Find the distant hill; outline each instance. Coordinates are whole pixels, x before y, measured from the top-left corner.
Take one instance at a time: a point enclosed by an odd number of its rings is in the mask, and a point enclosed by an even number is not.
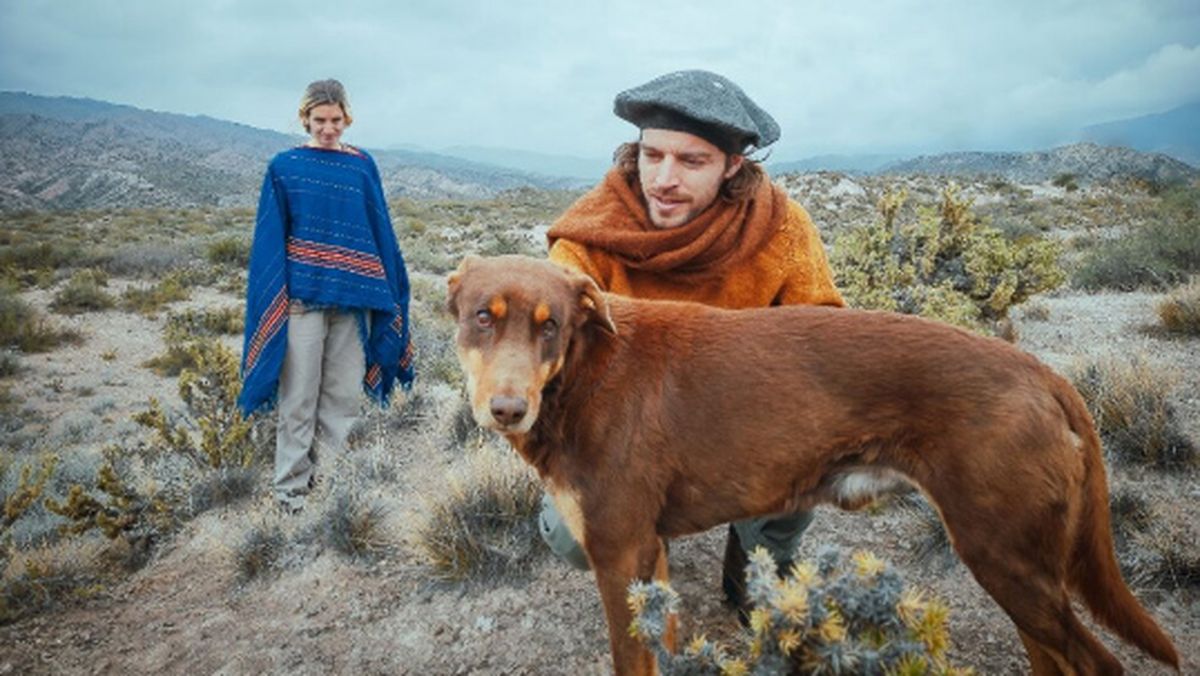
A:
[[[1144,151],[1161,153],[1183,161],[1194,167],[1200,167],[1200,100],[1162,113],[1137,117],[1086,127],[1081,134],[1081,139],[1108,145],[1120,145]]]
[[[877,173],[898,174],[923,174],[980,176],[984,175],[997,176],[1016,182],[1045,182],[1063,174],[1072,174],[1079,180],[1091,182],[1123,177],[1135,177],[1162,182],[1194,179],[1200,176],[1200,171],[1185,163],[1162,154],[1141,152],[1123,147],[1107,147],[1092,143],[1079,143],[1046,151],[1030,152],[959,152],[919,157],[886,165]]]
[[[785,162],[767,162],[766,166],[772,177],[790,173],[806,173],[818,171],[835,171],[854,174],[862,174],[874,172],[889,164],[902,160],[906,156],[894,154],[864,154],[860,155],[826,154]]]
[[[515,149],[473,146],[455,146],[440,150],[443,154],[492,165],[505,167],[537,174],[576,178],[591,183],[601,178],[612,164],[612,158],[608,156],[588,158],[540,153]]]
[[[0,92],[0,209],[216,206],[254,206],[266,162],[277,152],[302,142],[304,138],[207,117],[158,112],[88,99],[40,96],[14,92]],[[504,190],[527,186],[543,188],[574,187],[577,183],[432,153],[368,149],[376,159],[390,197],[487,197]]]

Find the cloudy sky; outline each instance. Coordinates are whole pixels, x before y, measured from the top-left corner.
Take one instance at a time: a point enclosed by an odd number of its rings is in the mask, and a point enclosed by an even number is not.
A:
[[[1163,111],[1200,98],[1200,3],[1195,0],[908,0],[737,0],[610,0],[599,2],[495,0],[264,1],[234,0],[0,0],[0,90],[87,97],[164,111],[206,115],[277,130],[298,131],[294,108],[307,81],[334,76],[346,83],[357,120],[346,139],[371,148],[415,144],[432,150],[457,145],[504,147],[584,157],[607,156],[616,144],[633,136],[632,128],[610,114],[613,94],[671,70],[702,67],[729,76],[778,119],[784,132],[773,159],[783,160],[828,153],[892,153],[1043,148],[1068,141],[1084,125]]]

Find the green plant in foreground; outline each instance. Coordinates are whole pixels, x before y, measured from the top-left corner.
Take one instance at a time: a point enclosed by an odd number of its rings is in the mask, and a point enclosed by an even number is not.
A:
[[[628,601],[635,618],[629,632],[651,647],[663,676],[690,674],[872,674],[969,674],[973,671],[952,666],[946,657],[949,646],[946,606],[904,586],[896,570],[868,552],[859,551],[847,558],[834,548],[824,548],[814,561],[798,562],[784,579],[777,578],[774,560],[763,548],[757,548],[747,566],[748,594],[755,607],[751,614],[749,655],[734,658],[722,647],[699,635],[679,654],[670,654],[662,643],[669,615],[675,612],[679,598],[669,585],[660,582],[631,584]]]
[[[1066,278],[1057,261],[1060,248],[1054,243],[1031,235],[1010,241],[1001,232],[980,222],[971,211],[972,201],[960,198],[957,187],[952,184],[943,191],[940,204],[935,208],[919,206],[917,222],[903,224],[898,219],[908,194],[904,191],[886,193],[879,203],[881,219],[871,226],[850,230],[835,241],[830,263],[843,294],[852,306],[921,315],[978,330],[1004,323],[1010,309],[1033,295],[1056,287]]]

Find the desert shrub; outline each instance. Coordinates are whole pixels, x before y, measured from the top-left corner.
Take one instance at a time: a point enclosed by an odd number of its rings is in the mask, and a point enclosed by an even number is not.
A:
[[[1162,325],[1168,332],[1190,336],[1200,336],[1200,277],[1193,277],[1189,283],[1175,290],[1155,307]]]
[[[55,311],[65,314],[77,314],[85,312],[105,310],[114,306],[117,301],[103,289],[109,284],[107,274],[101,270],[93,269],[83,269],[74,273],[68,282],[54,297],[51,306]]]
[[[1026,306],[1022,314],[1023,318],[1030,321],[1046,321],[1050,319],[1051,313],[1050,307],[1046,303],[1034,301]]]
[[[898,220],[908,196],[905,191],[887,193],[879,203],[881,218],[871,226],[852,229],[836,239],[830,261],[839,286],[848,302],[853,306],[923,315],[981,331],[1006,319],[1009,309],[1032,295],[1059,286],[1065,277],[1057,262],[1059,248],[1055,243],[1033,236],[1010,241],[1000,231],[982,224],[971,211],[971,201],[960,198],[955,185],[944,189],[939,207],[918,206],[916,222],[902,223]]]
[[[1178,502],[1164,501],[1151,501],[1135,490],[1124,490],[1114,494],[1110,502],[1117,553],[1124,577],[1135,586],[1176,592],[1200,590],[1200,531],[1194,514]]]
[[[179,375],[183,370],[196,368],[195,356],[198,342],[222,335],[235,335],[242,332],[243,316],[238,308],[229,307],[219,309],[189,310],[179,313],[171,313],[168,317],[164,330],[164,340],[166,351],[143,362],[142,366],[152,369],[159,375],[173,377]]]
[[[1080,189],[1075,175],[1071,173],[1060,173],[1053,178],[1051,182],[1054,186],[1065,189],[1068,192],[1074,192]]]
[[[0,378],[7,378],[19,374],[21,370],[20,360],[16,354],[8,350],[0,351]]]
[[[221,265],[241,269],[245,268],[249,265],[250,243],[243,238],[233,237],[227,237],[214,241],[208,245],[206,253],[207,260],[214,265]]]
[[[380,499],[366,497],[359,493],[343,490],[337,494],[322,518],[324,541],[333,549],[353,559],[369,561],[379,558],[392,548],[383,527],[387,511]]]
[[[249,467],[262,461],[267,455],[267,447],[273,434],[267,429],[271,424],[264,418],[243,419],[235,402],[241,385],[238,357],[231,350],[215,340],[208,339],[195,342],[187,350],[195,366],[182,370],[179,380],[179,393],[188,410],[190,421],[170,420],[156,399],[151,399],[147,409],[133,416],[136,422],[155,431],[161,447],[193,460],[198,467],[219,468],[229,466]]]
[[[49,497],[44,503],[49,510],[66,518],[70,522],[59,528],[63,534],[76,535],[96,529],[110,540],[121,539],[129,545],[128,568],[138,569],[147,561],[154,546],[167,534],[173,531],[178,522],[170,496],[160,495],[152,490],[143,492],[130,485],[118,472],[113,463],[106,463],[96,474],[96,495],[79,484],[72,485],[63,503]]]
[[[1164,371],[1136,356],[1125,360],[1107,358],[1078,363],[1072,368],[1071,379],[1086,402],[1109,455],[1122,462],[1151,465],[1162,468],[1180,467],[1193,463],[1196,455],[1195,447],[1182,431],[1174,407],[1168,399],[1175,380]]]
[[[479,255],[490,256],[513,254],[521,254],[531,256],[540,256],[544,248],[521,232],[494,230],[489,231],[488,235],[480,245],[477,251]]]
[[[77,246],[59,242],[46,242],[24,241],[7,246],[0,246],[0,277],[16,280],[22,285],[40,284],[53,277],[55,271],[69,268],[79,263],[79,251]]]
[[[0,580],[0,625],[11,623],[55,606],[60,602],[91,597],[103,590],[100,578],[77,557],[42,560],[32,557],[25,557],[17,567],[19,571],[11,571]]]
[[[1185,281],[1189,275],[1200,273],[1200,187],[1177,187],[1162,195],[1146,225],[1132,232],[1126,237],[1108,242],[1089,251],[1073,275],[1073,283],[1082,288],[1128,290],[1138,288],[1164,289]]]
[[[188,299],[190,295],[186,281],[186,276],[177,271],[167,276],[157,283],[148,287],[132,287],[126,290],[122,297],[122,304],[125,309],[147,315],[155,315],[167,304]]]
[[[260,577],[278,567],[287,541],[278,524],[256,526],[250,530],[235,551],[235,559],[240,581],[246,582]]]
[[[635,617],[629,631],[650,647],[664,676],[675,674],[964,674],[972,672],[951,666],[947,654],[950,644],[947,626],[948,608],[938,600],[926,600],[921,592],[906,588],[897,571],[870,553],[860,551],[847,558],[834,548],[824,548],[814,561],[797,563],[784,580],[777,579],[774,560],[763,548],[755,550],[747,567],[748,594],[755,607],[750,616],[750,644],[747,656],[732,657],[719,645],[697,636],[678,656],[668,652],[662,642],[668,616],[676,611],[679,596],[663,582],[631,584],[628,601]]]
[[[15,348],[23,352],[46,352],[66,343],[79,343],[83,337],[76,331],[57,328],[50,324],[30,305],[18,297],[11,287],[0,283],[0,348]]]
[[[200,337],[213,337],[223,335],[237,335],[242,333],[244,318],[242,310],[236,307],[225,307],[223,308],[207,308],[203,310],[189,310],[178,313],[172,313],[168,316],[165,329],[168,341],[176,337],[181,340]]]
[[[436,576],[448,580],[491,580],[524,572],[535,557],[543,551],[534,518],[539,510],[542,490],[525,466],[510,452],[490,446],[484,446],[468,457],[459,472],[449,477],[445,489],[437,491],[424,511],[426,518],[418,527],[416,541]]]

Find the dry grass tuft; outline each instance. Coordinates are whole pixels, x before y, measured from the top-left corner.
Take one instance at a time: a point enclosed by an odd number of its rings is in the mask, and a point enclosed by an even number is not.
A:
[[[1071,378],[1086,402],[1110,456],[1121,462],[1150,465],[1161,468],[1183,467],[1193,463],[1196,456],[1195,446],[1182,432],[1175,410],[1168,399],[1176,381],[1164,370],[1151,365],[1143,358],[1135,356],[1130,360],[1098,359],[1078,364],[1073,368]]]
[[[1200,277],[1193,277],[1189,283],[1177,288],[1156,306],[1157,313],[1163,326],[1168,332],[1188,336],[1200,336]]]
[[[239,577],[242,582],[247,582],[260,577],[277,568],[287,542],[282,530],[278,524],[256,526],[250,530],[235,551],[235,559]]]
[[[486,445],[469,455],[457,473],[448,477],[447,486],[422,510],[426,517],[417,530],[416,544],[425,555],[436,576],[449,580],[476,580],[489,581],[521,573],[545,548],[541,547],[535,518],[539,509],[542,489],[527,467],[508,450]]]
[[[359,492],[345,491],[338,494],[323,517],[323,533],[325,542],[334,549],[355,560],[373,561],[387,554],[392,548],[392,544],[384,529],[384,524],[388,511],[379,499],[365,497]]]

